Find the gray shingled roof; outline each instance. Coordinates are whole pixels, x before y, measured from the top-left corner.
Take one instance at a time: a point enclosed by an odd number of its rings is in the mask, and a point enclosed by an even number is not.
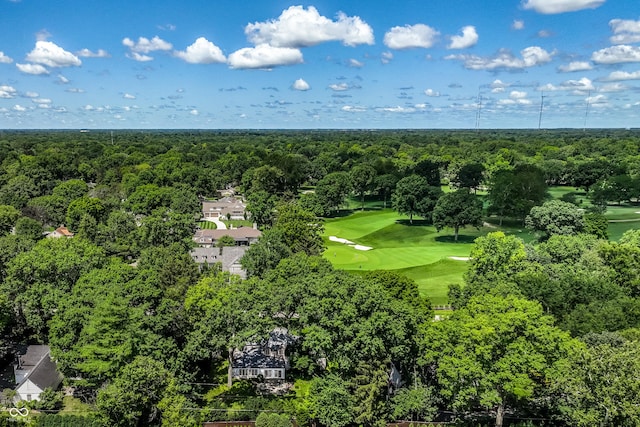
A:
[[[34,366],[23,380],[16,388],[20,387],[24,383],[29,380],[41,389],[50,388],[56,389],[61,382],[63,378],[62,374],[57,371],[57,366],[51,359],[48,346],[29,346],[26,354],[20,357],[21,365],[22,369],[27,370],[32,366]]]
[[[248,248],[248,246],[228,246],[223,248],[213,247],[209,248],[199,247],[193,248],[190,252],[192,259],[199,264],[213,264],[219,262],[222,264],[222,270],[227,272],[232,265],[239,262]]]
[[[235,352],[232,364],[233,368],[285,368],[285,361],[283,358],[279,358],[267,356],[259,349],[252,349],[248,351]]]

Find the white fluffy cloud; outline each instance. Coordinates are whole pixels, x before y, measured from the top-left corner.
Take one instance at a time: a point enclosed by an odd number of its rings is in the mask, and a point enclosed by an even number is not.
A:
[[[26,74],[38,75],[49,74],[49,71],[43,66],[39,64],[23,64],[17,63],[16,66],[19,70],[20,71]]]
[[[136,99],[136,96],[133,95],[128,93],[125,93],[123,96],[124,99],[129,99],[131,100]]]
[[[76,53],[78,57],[100,58],[105,58],[110,57],[110,54],[106,51],[102,49],[98,49],[98,51],[94,52],[86,48],[84,48]]]
[[[440,96],[440,92],[434,90],[430,88],[424,91],[425,95],[429,97],[438,97]]]
[[[5,85],[0,85],[0,98],[10,99],[15,97],[17,92],[16,89],[11,86]]]
[[[570,80],[563,82],[559,85],[554,85],[550,83],[545,85],[538,88],[538,90],[543,91],[572,91],[575,93],[579,93],[596,90],[591,80],[585,77],[578,80]]]
[[[529,99],[527,99],[527,92],[521,91],[514,91],[516,90],[510,92],[508,99],[504,99],[498,100],[498,105],[529,105],[533,102]]]
[[[139,62],[145,62],[152,61],[154,58],[146,54],[156,51],[168,51],[172,49],[172,44],[163,40],[157,36],[156,36],[151,39],[144,37],[139,37],[137,43],[127,37],[122,40],[122,44],[130,49],[130,52],[126,55],[130,58]]]
[[[415,25],[407,25],[403,27],[397,26],[390,29],[384,36],[384,44],[388,47],[392,49],[425,48],[431,48],[435,43],[440,33],[436,30],[424,24],[417,24]]]
[[[334,91],[345,91],[349,89],[349,85],[346,83],[340,83],[336,84],[332,84],[328,87]]]
[[[492,90],[490,91],[493,93],[502,93],[506,91],[504,90],[510,86],[510,84],[508,83],[503,82],[499,79],[496,79],[489,85]]]
[[[64,49],[52,42],[39,40],[32,51],[26,56],[26,61],[34,64],[38,64],[50,67],[57,67],[80,66],[82,63],[80,59],[70,52],[64,50]]]
[[[629,89],[629,86],[623,84],[618,82],[614,83],[609,83],[602,86],[598,88],[598,92],[604,93],[615,92],[620,92],[625,91]]]
[[[627,45],[618,45],[616,46],[608,47],[597,51],[593,53],[591,58],[594,62],[602,64],[611,64],[635,62],[640,62],[640,47]]]
[[[350,67],[355,68],[362,68],[364,65],[364,63],[355,59],[351,58],[348,63]]]
[[[524,21],[522,20],[514,20],[511,26],[512,29],[515,30],[521,30],[525,28]]]
[[[611,44],[623,44],[636,43],[640,42],[640,20],[636,21],[632,20],[612,19],[609,23],[610,26],[614,35],[610,38]]]
[[[299,64],[303,62],[303,55],[299,49],[283,47],[276,47],[265,44],[261,44],[253,48],[244,48],[230,54],[228,58],[228,62],[231,68],[240,69],[270,69],[279,66]]]
[[[603,80],[612,81],[636,80],[640,80],[640,70],[635,72],[615,71],[610,73],[608,77]]]
[[[468,48],[477,44],[479,37],[474,26],[466,26],[462,28],[462,35],[457,35],[451,36],[451,41],[449,45],[448,44],[448,49],[463,49]]]
[[[342,111],[355,113],[366,112],[367,110],[366,108],[361,106],[356,106],[346,105],[341,108]]]
[[[17,112],[23,112],[27,111],[27,108],[22,106],[18,104],[17,104],[11,109]]]
[[[389,51],[385,52],[384,51],[381,55],[381,62],[384,64],[386,64],[390,62],[393,58],[393,53]]]
[[[148,55],[141,54],[137,52],[131,52],[127,54],[129,58],[139,62],[146,62],[154,60],[154,58]]]
[[[537,46],[532,46],[526,48],[521,51],[521,58],[516,57],[510,52],[506,50],[502,50],[496,55],[492,57],[482,57],[475,55],[449,55],[444,59],[455,60],[461,60],[464,64],[465,68],[475,70],[517,69],[523,69],[545,64],[551,61],[555,52],[549,52]]]
[[[546,14],[555,14],[567,12],[571,12],[586,9],[594,9],[604,4],[606,0],[523,0],[522,5],[524,9],[534,10],[539,13]]]
[[[199,64],[222,63],[226,62],[226,58],[221,49],[213,43],[203,37],[199,37],[194,43],[187,47],[185,51],[178,51],[174,52],[175,56],[189,63],[195,64]]]
[[[292,88],[299,91],[306,91],[310,89],[310,85],[304,80],[301,78],[299,79],[298,79],[293,83]]]
[[[562,65],[558,67],[558,71],[563,72],[570,72],[585,71],[593,69],[593,67],[590,62],[584,61],[573,61],[568,64]]]
[[[122,44],[127,47],[133,52],[143,53],[145,54],[154,51],[167,51],[172,49],[172,44],[163,40],[157,36],[156,36],[151,39],[144,37],[139,37],[138,41],[135,42],[127,37],[123,39]]]
[[[405,114],[412,113],[416,112],[416,108],[412,107],[394,106],[396,107],[384,107],[376,109],[377,111],[384,112],[396,113]]]
[[[330,41],[339,41],[348,46],[354,46],[362,44],[372,45],[374,41],[373,29],[358,16],[350,17],[342,13],[338,13],[336,20],[332,20],[319,14],[316,8],[310,5],[307,10],[302,6],[292,6],[282,12],[278,19],[250,24],[244,28],[249,41],[257,45],[266,44],[277,47],[297,48],[311,46]]]
[[[52,100],[48,98],[34,98],[33,97],[32,102],[36,104],[42,108],[42,106],[50,106],[50,105],[52,102]]]
[[[12,63],[13,61],[13,59],[5,55],[4,52],[0,51],[0,63],[7,63],[5,64]]]

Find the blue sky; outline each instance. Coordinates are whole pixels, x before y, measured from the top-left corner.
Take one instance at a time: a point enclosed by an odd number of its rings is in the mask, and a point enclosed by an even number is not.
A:
[[[538,128],[542,104],[542,128],[640,127],[640,5],[637,0],[351,0],[347,1],[321,0],[309,3],[256,0],[177,1],[173,0],[140,1],[0,0],[0,128],[297,128]]]

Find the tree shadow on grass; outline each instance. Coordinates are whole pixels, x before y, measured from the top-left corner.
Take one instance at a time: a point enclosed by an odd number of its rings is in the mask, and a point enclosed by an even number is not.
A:
[[[437,236],[435,239],[436,242],[443,243],[451,243],[466,244],[473,243],[478,236],[458,234],[458,239],[456,242],[454,235],[447,235]]]
[[[354,213],[354,210],[350,209],[340,209],[342,210],[333,211],[326,215],[324,218],[330,219],[335,218],[339,218],[346,217]]]
[[[396,223],[401,225],[410,226],[427,226],[432,225],[431,221],[423,219],[414,219],[412,223],[407,219],[399,219],[401,220],[396,220]]]

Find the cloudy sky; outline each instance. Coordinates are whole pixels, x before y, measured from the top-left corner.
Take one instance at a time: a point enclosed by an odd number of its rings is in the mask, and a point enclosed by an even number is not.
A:
[[[505,128],[539,128],[551,128],[640,127],[640,4],[635,0],[321,0],[311,3],[257,0],[157,1],[0,0],[0,128]]]

